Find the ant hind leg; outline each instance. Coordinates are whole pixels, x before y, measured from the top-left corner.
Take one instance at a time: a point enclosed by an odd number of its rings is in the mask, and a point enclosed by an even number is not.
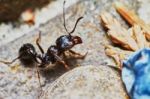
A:
[[[68,65],[67,66],[66,62],[61,59],[61,57],[57,56],[59,55],[54,54],[55,57],[59,63],[63,64],[66,69],[69,70],[70,69]]]
[[[41,99],[39,97],[42,95],[43,91],[41,82],[40,77],[40,72],[38,66],[36,64],[36,69],[38,80],[40,87],[40,95],[39,93],[38,98]]]

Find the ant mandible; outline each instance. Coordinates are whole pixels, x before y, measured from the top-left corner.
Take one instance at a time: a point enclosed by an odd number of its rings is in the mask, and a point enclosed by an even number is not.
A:
[[[56,43],[56,45],[51,45],[48,49],[46,53],[45,53],[43,49],[39,43],[39,42],[41,38],[41,33],[40,31],[39,36],[36,40],[36,44],[38,47],[41,53],[42,54],[38,54],[35,49],[33,45],[29,43],[23,44],[21,48],[19,50],[19,56],[10,62],[0,61],[1,62],[5,63],[6,64],[11,64],[17,60],[18,58],[23,64],[30,63],[37,63],[38,65],[37,67],[43,68],[47,67],[50,63],[54,64],[54,63],[58,62],[64,65],[66,69],[69,69],[69,67],[65,62],[60,56],[65,54],[66,51],[68,51],[73,54],[76,55],[78,55],[78,58],[84,59],[87,54],[86,52],[84,55],[81,55],[81,54],[74,52],[71,48],[78,44],[80,44],[82,43],[82,39],[78,36],[73,36],[71,35],[75,30],[78,23],[83,17],[79,17],[76,22],[72,31],[70,32],[69,33],[66,27],[65,16],[65,10],[64,8],[65,2],[64,0],[63,7],[63,16],[64,24],[63,24],[65,29],[68,34],[69,35],[63,35],[57,38]]]

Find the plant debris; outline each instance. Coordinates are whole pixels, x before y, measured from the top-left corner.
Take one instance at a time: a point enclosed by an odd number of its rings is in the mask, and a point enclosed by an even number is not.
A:
[[[135,24],[139,25],[142,29],[143,30],[145,35],[148,40],[150,40],[150,26],[143,21],[143,20],[139,18],[140,17],[136,15],[134,11],[131,11],[126,8],[128,7],[125,7],[122,3],[118,2],[115,3],[116,9],[120,15],[124,18],[125,18],[126,21],[133,26]]]
[[[132,26],[131,28],[127,29],[122,26],[121,25],[118,20],[117,20],[110,15],[110,14],[106,12],[102,13],[100,17],[103,23],[104,27],[108,29],[107,33],[109,38],[110,38],[113,43],[122,48],[122,49],[108,45],[104,46],[107,48],[105,50],[106,54],[114,59],[116,63],[119,68],[122,66],[122,60],[127,59],[125,58],[131,54],[129,53],[131,53],[140,49],[144,48],[149,47],[150,44],[148,40],[150,40],[150,28],[146,23],[145,25],[144,21],[139,18],[136,14],[132,12],[127,10],[127,8],[122,5],[123,4],[117,2],[116,4],[116,8],[117,10]]]
[[[130,55],[132,52],[133,51],[129,51],[123,50],[117,47],[114,47],[110,45],[106,45],[105,47],[105,51],[106,55],[110,56],[111,57],[115,60],[116,65],[119,66],[121,66],[121,60],[127,59],[125,58]],[[112,65],[111,63],[110,65]],[[117,67],[119,68],[121,67]]]
[[[107,33],[110,38],[111,38],[112,42],[118,45],[119,45],[124,48],[128,50],[132,50],[134,51],[138,49],[138,46],[134,38],[132,38],[132,36],[128,33],[129,31],[127,30],[123,27],[122,27],[120,23],[108,13],[104,12],[106,13],[102,13],[101,16],[101,18],[105,26],[108,30],[108,31]]]

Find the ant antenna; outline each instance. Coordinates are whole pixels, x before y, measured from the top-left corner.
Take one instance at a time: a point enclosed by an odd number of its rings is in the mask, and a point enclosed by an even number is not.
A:
[[[6,64],[10,64],[14,63],[17,59],[21,58],[21,55],[11,61],[10,62],[6,61],[4,61],[0,60],[1,63]]]
[[[70,35],[74,32],[78,23],[83,17],[79,17],[76,22],[72,31],[70,32],[69,33],[66,27],[65,16],[65,6],[64,8],[66,1],[64,0],[63,7],[63,15],[64,23],[64,27],[67,33]]]
[[[63,14],[64,24],[63,24],[65,29],[67,33],[69,33],[66,27],[65,16],[65,6],[64,8],[65,4],[66,1],[64,0],[63,7]]]
[[[72,34],[75,30],[78,23],[83,17],[79,17],[77,20],[73,29],[69,34]]]

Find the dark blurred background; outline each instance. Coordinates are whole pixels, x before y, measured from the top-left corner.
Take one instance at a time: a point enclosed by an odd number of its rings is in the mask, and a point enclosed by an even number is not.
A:
[[[53,0],[0,0],[0,22],[4,22],[13,21],[17,20],[20,16],[20,14],[24,11],[28,9],[30,9],[34,10],[36,8],[40,8],[48,4],[52,1],[55,1]]]

